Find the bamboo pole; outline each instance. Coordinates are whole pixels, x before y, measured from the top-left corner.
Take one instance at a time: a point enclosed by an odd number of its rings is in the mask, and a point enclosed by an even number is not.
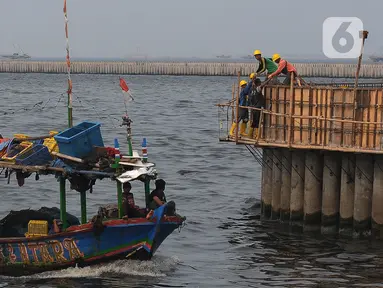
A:
[[[290,148],[291,146],[292,131],[293,119],[292,115],[293,113],[294,95],[294,73],[291,73],[290,93],[289,114],[289,118],[288,137],[288,142]]]
[[[65,178],[61,176],[60,179],[60,219],[62,223],[63,230],[65,230],[67,228],[66,201],[66,180]]]
[[[51,154],[57,157],[69,160],[74,162],[81,163],[85,163],[85,161],[80,158],[75,157],[64,154],[57,152],[52,151]],[[98,163],[97,162],[94,166],[98,168],[100,167]]]
[[[236,108],[235,123],[237,123],[236,127],[235,136],[235,142],[238,143],[239,121],[239,105],[240,87],[240,79],[241,73],[242,72],[238,71],[238,84],[237,91]]]
[[[235,83],[233,83],[232,86],[232,104],[235,100]],[[235,113],[234,115],[234,109],[230,109],[232,110],[232,122],[233,124],[235,120],[234,117]]]
[[[313,150],[323,150],[341,152],[357,153],[376,154],[383,155],[383,150],[366,149],[354,148],[335,146],[326,146],[324,149],[322,145],[308,145],[296,144],[292,143],[290,148],[292,149]],[[288,144],[282,143],[276,143],[268,142],[264,140],[256,142],[255,140],[246,139],[239,139],[238,144],[252,145],[257,144],[257,147],[272,147],[289,148]]]
[[[360,54],[358,60],[357,69],[355,75],[354,95],[354,102],[353,119],[355,119],[356,115],[356,111],[358,108],[357,97],[359,76],[362,60],[364,48],[365,40],[367,39],[369,31],[361,31],[362,35],[362,41]],[[356,135],[355,131],[356,129],[356,125],[353,125],[352,132],[352,137],[353,145],[355,145],[356,139]]]

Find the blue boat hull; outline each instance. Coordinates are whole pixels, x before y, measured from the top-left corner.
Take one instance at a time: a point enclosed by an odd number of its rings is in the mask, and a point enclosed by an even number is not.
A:
[[[154,213],[151,219],[137,218],[126,220],[106,220],[100,228],[92,223],[71,227],[62,233],[36,238],[6,238],[0,239],[0,274],[5,275],[18,276],[71,267],[76,265],[80,267],[120,259],[132,259],[149,260],[164,240],[176,229],[182,225],[183,219],[175,216],[168,217],[163,215],[163,210],[160,206]]]

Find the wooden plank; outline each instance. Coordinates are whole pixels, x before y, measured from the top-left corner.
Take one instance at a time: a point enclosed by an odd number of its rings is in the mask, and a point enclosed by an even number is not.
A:
[[[368,91],[369,99],[369,104],[368,115],[367,134],[367,147],[370,149],[374,147],[374,125],[370,125],[369,123],[371,122],[375,122],[376,116],[375,117],[376,105],[376,95],[377,91],[375,90],[370,90]]]
[[[294,100],[293,107],[294,115],[302,115],[301,103],[302,99],[301,92],[302,94],[302,89],[300,88],[295,88],[294,91]],[[292,143],[301,143],[301,134],[300,129],[302,121],[300,118],[299,120],[295,120],[293,123],[293,129],[292,140],[291,138]]]
[[[383,90],[378,90],[377,97],[377,104],[378,106],[376,110],[377,110],[377,115],[376,122],[382,122],[382,115],[383,111],[382,107],[383,103]],[[375,149],[382,149],[381,145],[383,144],[382,141],[382,125],[377,125],[375,129],[376,129],[375,144]]]
[[[265,114],[264,119],[264,127],[263,132],[264,134],[262,138],[267,139],[265,140],[269,141],[271,137],[270,121],[271,123],[271,115],[269,114]],[[271,99],[273,92],[273,88],[271,87],[266,87],[265,90],[265,108],[266,110],[270,110],[271,108]]]
[[[280,142],[284,142],[284,138],[285,128],[283,124],[284,123],[283,119],[286,117],[281,116],[277,116],[276,120],[276,141]],[[286,87],[285,89],[284,87],[280,89],[279,92],[277,99],[278,104],[277,105],[277,112],[281,114],[285,114],[285,108],[286,104],[284,99],[286,98]]]
[[[366,122],[369,121],[369,114],[370,102],[369,91],[367,90],[362,90],[363,112],[362,121]],[[368,136],[367,124],[362,124],[362,136],[361,147],[364,148],[368,148],[368,140],[367,142]]]
[[[287,106],[290,105],[291,98],[293,98],[290,95],[290,91],[286,89],[285,88],[284,98],[284,102],[283,109],[282,113],[286,115],[288,112],[289,111]],[[283,121],[282,121],[284,129],[283,130],[283,142],[286,142],[287,140],[287,117],[283,117]]]
[[[320,96],[319,96],[321,91],[317,89],[315,89],[315,95],[313,92],[313,99],[314,107],[315,107],[314,111],[315,116],[321,116],[320,113]],[[314,125],[315,126],[314,133],[314,143],[316,144],[320,144],[319,138],[320,120],[315,120]]]
[[[334,93],[335,93],[334,89],[332,89],[330,90],[329,101],[329,108],[328,110],[330,111],[329,118],[333,118],[335,113],[334,110]],[[329,141],[327,145],[331,145],[330,146],[334,143],[334,134],[333,136],[334,131],[335,123],[331,121],[329,124],[329,138],[328,136]]]
[[[318,143],[319,145],[323,145],[324,137],[323,128],[324,130],[324,121],[322,120],[324,117],[324,110],[325,112],[324,104],[325,106],[324,100],[323,89],[320,89],[319,87],[318,91],[319,95],[318,96],[319,98],[318,103],[320,108],[319,111],[319,115],[322,119],[319,122],[319,138]]]
[[[345,102],[346,90],[343,90],[342,93],[342,104],[341,115],[341,119],[344,120],[345,114]],[[341,133],[340,146],[344,146],[344,133],[345,135],[344,126],[344,122],[342,122],[341,125]]]
[[[302,104],[301,102],[302,108],[302,115],[310,115],[310,89],[308,88],[301,88],[302,90]],[[302,144],[308,144],[310,143],[309,138],[309,119],[302,119],[301,132]]]
[[[353,90],[347,89],[345,89],[344,106],[344,114],[343,116],[345,120],[353,120],[354,112],[354,94]],[[352,147],[353,145],[353,124],[351,123],[344,123],[343,126],[343,146],[346,147]]]
[[[342,117],[343,97],[344,89],[342,89],[336,88],[338,89],[333,89],[332,108],[332,112],[331,117],[335,119],[341,119]],[[332,132],[331,145],[336,146],[341,146],[342,124],[339,122],[332,122]]]
[[[328,144],[329,134],[328,136],[328,131],[327,126],[328,128],[328,123],[327,119],[329,118],[328,112],[329,113],[328,105],[329,101],[329,95],[331,92],[331,90],[327,89],[326,88],[325,95],[325,109],[324,118],[325,116],[324,125],[324,139],[322,144],[323,146],[327,146]]]
[[[355,111],[354,116],[355,114],[354,120],[358,121],[362,121],[363,119],[363,113],[362,106],[361,106],[363,102],[362,95],[362,90],[357,90],[355,96],[355,100],[356,104]],[[353,127],[354,127],[353,132],[354,130],[354,139],[355,137],[354,146],[357,147],[361,147],[362,139],[362,128],[360,124],[354,124]]]
[[[269,125],[270,133],[270,140],[271,142],[275,142],[275,133],[276,117],[275,115],[271,115],[270,118],[270,127]],[[273,88],[273,92],[271,96],[271,111],[273,112],[277,112],[276,107],[276,101],[277,95],[279,92],[279,90],[277,86],[274,90]]]
[[[379,108],[378,98],[379,90],[375,90],[374,101],[375,105],[374,116],[373,121],[376,122],[378,121],[378,112]],[[377,148],[377,131],[378,125],[376,124],[374,124],[372,130],[373,128],[372,133],[373,133],[372,138],[372,146],[373,148]]]
[[[314,116],[313,113],[314,104],[313,103],[313,94],[312,96],[313,90],[311,89],[309,89],[308,98],[308,110],[309,116]],[[312,135],[313,137],[313,120],[311,117],[308,122],[308,143],[310,144],[314,144],[313,141],[314,136],[313,138]]]

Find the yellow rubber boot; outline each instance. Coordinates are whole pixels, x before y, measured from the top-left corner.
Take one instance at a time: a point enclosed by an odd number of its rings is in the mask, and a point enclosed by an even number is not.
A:
[[[253,139],[257,140],[258,138],[258,128],[254,128],[253,137]]]
[[[232,125],[230,129],[229,136],[233,137],[234,136],[234,132],[236,128],[237,124],[238,123],[232,123]]]
[[[253,137],[254,129],[255,128],[249,127],[248,133],[244,135],[243,136],[247,138],[251,138],[250,139]]]
[[[247,123],[241,123],[240,125],[240,129],[239,134],[242,136],[246,136],[245,132],[246,134],[246,131]]]
[[[253,136],[251,136],[252,134],[252,127],[251,129],[252,124],[250,120],[247,124],[247,129],[248,133],[244,133],[242,136],[250,138]]]

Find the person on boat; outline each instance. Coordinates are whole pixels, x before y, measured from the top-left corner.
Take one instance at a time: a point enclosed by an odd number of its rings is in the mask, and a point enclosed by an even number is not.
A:
[[[261,84],[262,84],[261,80],[257,77],[253,82],[249,97],[249,106],[251,106],[255,108],[264,108],[265,104],[265,99],[263,94],[262,93],[262,88]],[[257,139],[258,137],[258,133],[260,118],[260,110],[252,110],[252,119],[248,137],[250,138]]]
[[[50,231],[47,233],[50,235],[54,234],[59,233],[61,232],[62,224],[62,222],[61,221],[57,219],[53,219],[53,221]]]
[[[150,193],[149,200],[149,209],[154,210],[163,205],[167,202],[166,199],[165,192],[164,194],[166,183],[163,179],[157,179],[155,182],[155,184],[156,188]]]
[[[123,214],[129,218],[136,218],[145,217],[146,213],[143,212],[139,207],[135,205],[135,202],[133,193],[131,193],[131,187],[132,189],[130,182],[125,182],[123,185],[123,195],[122,193],[123,199],[123,209],[124,213]]]
[[[249,116],[248,109],[244,108],[239,108],[239,114],[237,118],[237,121],[233,123],[230,129],[229,134],[232,138],[235,130],[238,124],[238,123],[242,121],[240,128],[239,135],[246,136],[245,134],[248,120]],[[248,82],[245,80],[241,80],[239,86],[240,84],[241,90],[239,100],[239,106],[247,106],[247,98],[249,93],[249,89]]]
[[[254,52],[254,56],[259,63],[259,65],[257,70],[255,73],[256,78],[264,73],[266,73],[266,78],[271,74],[275,72],[278,68],[278,66],[269,58],[262,57],[262,54],[260,50],[255,50]]]
[[[272,58],[273,61],[278,64],[278,69],[267,77],[270,79],[278,76],[281,74],[287,75],[283,83],[285,85],[290,85],[291,81],[291,73],[295,74],[294,75],[295,80],[298,76],[296,68],[290,63],[283,59],[280,58],[282,57],[278,54],[274,54]]]

